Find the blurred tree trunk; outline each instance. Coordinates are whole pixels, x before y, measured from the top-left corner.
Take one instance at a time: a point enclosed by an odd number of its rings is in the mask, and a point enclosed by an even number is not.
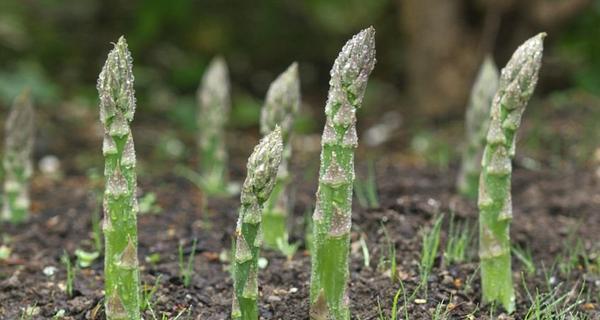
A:
[[[407,51],[407,66],[409,89],[411,95],[420,110],[427,116],[440,116],[451,109],[455,109],[465,101],[468,93],[464,90],[468,87],[472,71],[477,60],[475,39],[471,33],[466,32],[463,23],[463,1],[455,0],[399,0],[401,25],[406,39],[405,47]]]
[[[592,0],[530,0],[526,1],[510,0],[396,0],[399,8],[401,29],[405,37],[407,76],[410,94],[418,108],[419,112],[428,117],[443,118],[462,113],[477,66],[487,52],[501,58],[497,61],[500,66],[509,58],[509,54],[523,41],[538,32],[548,31],[552,40],[552,31],[563,25],[589,5]],[[497,42],[503,44],[495,50]]]

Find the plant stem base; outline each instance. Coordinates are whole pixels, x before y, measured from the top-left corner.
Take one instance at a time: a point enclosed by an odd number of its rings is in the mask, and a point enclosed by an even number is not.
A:
[[[346,291],[346,281],[348,273],[349,235],[338,237],[328,237],[323,243],[319,244],[315,243],[314,250],[316,257],[313,261],[317,261],[316,265],[313,265],[313,278],[311,292],[311,297],[313,308],[311,311],[311,319],[318,320],[318,319],[349,320],[350,315],[347,297],[345,297]],[[322,303],[327,304],[322,308],[318,306],[313,307]]]
[[[513,285],[511,269],[511,262],[509,253],[499,256],[490,258],[482,259],[481,264],[482,290],[483,291],[484,303],[488,303],[499,302],[509,314],[515,310],[515,298],[513,289]]]

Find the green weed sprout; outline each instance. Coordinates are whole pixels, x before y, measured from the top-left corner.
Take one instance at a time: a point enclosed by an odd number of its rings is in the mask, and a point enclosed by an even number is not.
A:
[[[357,177],[354,184],[354,192],[358,201],[360,206],[367,209],[379,208],[379,198],[377,192],[377,187],[376,183],[375,170],[373,161],[369,161],[368,164],[367,178],[363,180]]]
[[[100,119],[104,127],[103,154],[105,158],[105,180],[103,229],[105,237],[105,306],[107,320],[118,320],[122,319],[135,320],[140,319],[139,274],[137,251],[137,216],[138,206],[136,196],[136,173],[135,169],[136,159],[133,139],[129,124],[133,120],[136,103],[134,92],[134,77],[132,71],[132,59],[124,37],[120,37],[108,55],[106,62],[99,76],[97,87],[100,99]]]
[[[517,49],[501,73],[498,90],[492,103],[490,126],[486,139],[487,143],[483,156],[480,180],[478,205],[480,213],[479,246],[479,256],[481,264],[481,276],[483,301],[488,303],[499,302],[509,314],[515,310],[515,299],[512,279],[509,228],[512,217],[511,185],[512,159],[515,153],[516,132],[520,124],[522,115],[536,85],[542,57],[544,32],[528,40]]]
[[[312,270],[310,288],[310,319],[350,320],[350,313],[347,293],[349,249],[351,222],[351,209],[354,177],[354,150],[358,144],[356,129],[356,110],[361,106],[369,75],[375,66],[375,28],[369,27],[356,35],[346,43],[336,60],[331,70],[330,88],[327,103],[325,108],[326,122],[322,138],[322,149],[316,205],[313,217],[313,235]]]
[[[193,272],[194,260],[196,249],[197,239],[194,239],[192,243],[192,247],[190,255],[188,256],[187,265],[184,261],[184,252],[182,244],[179,245],[178,250],[179,273],[185,288],[186,287],[189,287],[191,283]]]
[[[393,284],[398,280],[398,274],[396,256],[396,247],[394,243],[389,236],[387,229],[382,222],[381,225],[388,249],[387,258],[385,258],[385,253],[382,257],[381,256],[382,260],[379,265],[384,265],[389,262],[390,272],[390,276]]]
[[[6,121],[5,132],[5,143],[3,163],[3,167],[5,176],[4,189],[4,197],[2,215],[2,219],[16,224],[24,222],[28,218],[30,205],[29,188],[29,180],[33,172],[32,157],[34,142],[34,111],[32,102],[30,96],[29,90],[24,90],[15,100],[9,115]]]
[[[284,233],[283,237],[278,237],[276,241],[276,247],[279,251],[281,253],[286,256],[287,260],[291,261],[296,253],[300,245],[300,243],[299,242],[291,243],[289,241],[289,237],[288,232]],[[264,230],[267,227],[263,227]],[[263,222],[263,226],[265,225]]]
[[[428,279],[432,269],[439,250],[441,227],[444,215],[442,215],[435,219],[434,223],[431,229],[422,233],[422,245],[421,256],[419,266],[420,278],[420,282],[419,286],[423,289],[427,296],[428,284]]]
[[[472,229],[468,222],[457,222],[453,213],[450,217],[449,228],[448,230],[445,248],[443,256],[443,264],[447,266],[452,264],[464,262],[467,258],[469,247],[472,242],[472,238],[473,234]]]
[[[465,196],[472,199],[476,199],[477,195],[481,163],[481,159],[486,140],[486,135],[488,130],[490,111],[493,98],[498,86],[499,77],[499,73],[497,68],[491,57],[487,56],[480,68],[471,92],[466,112],[465,129],[465,138],[466,144],[463,150],[462,156],[462,160],[457,182],[457,188],[460,193]]]
[[[271,84],[268,90],[265,103],[262,109],[260,121],[260,129],[263,136],[273,131],[278,125],[281,129],[284,147],[281,164],[278,171],[276,183],[270,198],[265,205],[265,209],[263,216],[264,243],[266,247],[277,248],[277,239],[283,238],[286,233],[286,220],[290,209],[289,198],[286,186],[290,181],[290,177],[288,169],[288,164],[291,154],[290,136],[292,131],[295,118],[300,106],[300,83],[297,63],[294,62]]]
[[[277,172],[282,158],[283,146],[281,130],[277,126],[275,130],[262,139],[248,159],[247,168],[247,176],[241,190],[241,205],[234,238],[234,254],[232,275],[234,282],[234,290],[232,302],[232,319],[258,320],[258,281],[257,277],[258,269],[259,248],[262,244],[262,228],[261,223],[264,204],[269,198],[276,182]]]
[[[66,251],[63,251],[63,255],[61,257],[61,263],[63,263],[65,267],[66,275],[66,281],[65,290],[69,298],[73,297],[73,290],[74,278],[76,269],[72,264],[69,256]]]
[[[197,121],[199,128],[199,145],[201,152],[201,184],[207,194],[212,195],[226,194],[228,185],[227,156],[225,138],[225,126],[228,120],[231,107],[230,96],[230,86],[228,74],[228,69],[225,60],[221,57],[217,57],[212,60],[203,76],[200,87],[197,92],[197,97],[199,105],[199,109]]]

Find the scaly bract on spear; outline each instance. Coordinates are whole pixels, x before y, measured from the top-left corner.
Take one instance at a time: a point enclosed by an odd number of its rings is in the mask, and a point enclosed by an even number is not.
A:
[[[375,66],[375,29],[370,27],[357,34],[344,45],[330,72],[331,77],[327,103],[325,107],[326,121],[321,142],[322,146],[320,162],[319,181],[313,218],[313,243],[310,294],[310,319],[343,320],[350,319],[347,285],[349,272],[348,268],[353,182],[355,177],[354,168],[354,151],[358,144],[356,128],[356,111],[361,106],[369,75]]]

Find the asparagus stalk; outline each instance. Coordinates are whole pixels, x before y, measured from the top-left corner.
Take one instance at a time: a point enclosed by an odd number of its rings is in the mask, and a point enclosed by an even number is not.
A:
[[[499,79],[499,73],[497,68],[491,57],[487,56],[481,66],[472,89],[466,112],[465,131],[466,135],[465,138],[466,144],[462,154],[462,160],[457,182],[457,189],[463,195],[469,198],[476,199],[477,196],[482,154],[485,147],[486,136],[489,125],[489,119],[492,100],[497,89]]]
[[[262,241],[261,223],[263,206],[268,199],[274,187],[277,173],[282,157],[283,148],[281,131],[278,127],[261,140],[249,158],[247,165],[247,176],[241,191],[241,205],[234,238],[234,255],[233,270],[234,290],[232,304],[232,319],[258,320],[258,282],[257,278],[259,249]]]
[[[276,247],[278,238],[284,238],[286,233],[286,222],[290,205],[289,200],[289,196],[286,188],[290,181],[290,177],[288,169],[288,163],[291,156],[292,149],[290,143],[290,136],[292,131],[295,118],[300,106],[300,84],[297,63],[294,62],[271,84],[267,93],[265,103],[262,109],[260,123],[262,135],[266,135],[273,131],[276,126],[280,126],[282,134],[284,147],[281,164],[278,172],[274,189],[271,196],[265,205],[265,210],[263,214],[264,238],[265,245],[272,248]]]
[[[361,106],[368,78],[375,65],[375,30],[371,26],[356,35],[346,43],[336,60],[331,71],[330,89],[325,110],[326,122],[322,138],[321,160],[316,204],[313,216],[313,238],[312,269],[310,295],[310,319],[324,319],[345,320],[350,319],[349,303],[347,294],[349,245],[351,224],[351,207],[354,176],[354,150],[358,144],[356,129],[356,110]]]
[[[30,95],[29,90],[24,90],[15,100],[6,122],[5,133],[5,154],[3,160],[3,165],[5,174],[4,191],[4,200],[2,214],[2,220],[6,220],[16,224],[24,222],[28,218],[30,205],[29,190],[29,180],[32,174],[33,169],[32,162],[32,155],[34,143],[34,111]]]
[[[512,217],[511,184],[512,160],[515,154],[515,142],[516,132],[520,125],[522,115],[537,83],[542,58],[544,33],[540,33],[528,40],[517,49],[501,73],[498,90],[492,104],[490,125],[486,140],[487,144],[484,151],[482,163],[482,171],[480,176],[478,205],[480,213],[479,246],[479,255],[481,263],[481,274],[483,302],[499,302],[509,314],[515,310],[515,298],[513,288],[511,266],[509,228]]]
[[[201,84],[197,92],[197,97],[199,104],[199,109],[197,121],[199,126],[199,144],[201,151],[201,157],[202,165],[201,170],[202,184],[207,194],[214,195],[226,193],[228,176],[227,167],[227,156],[225,140],[225,126],[229,117],[230,107],[230,87],[226,62],[222,57],[217,57],[212,60],[203,76]]]
[[[109,54],[98,80],[97,87],[100,99],[100,119],[104,127],[103,154],[105,158],[105,169],[104,214],[103,229],[105,237],[105,307],[107,320],[119,320],[123,319],[134,320],[140,319],[139,282],[139,273],[137,253],[137,218],[138,204],[135,196],[137,183],[135,167],[136,161],[133,139],[129,124],[133,120],[136,104],[134,93],[134,77],[132,71],[132,59],[125,38],[121,36]]]

